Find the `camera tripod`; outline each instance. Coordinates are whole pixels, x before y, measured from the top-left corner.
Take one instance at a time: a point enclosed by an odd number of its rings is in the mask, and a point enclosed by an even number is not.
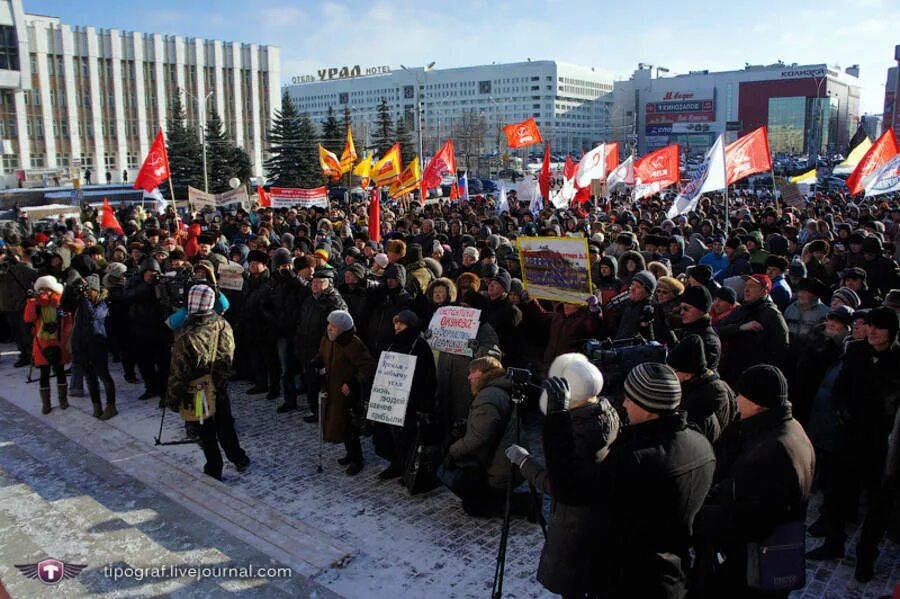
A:
[[[506,552],[508,543],[511,520],[511,506],[515,476],[518,469],[517,464],[511,464],[510,478],[507,484],[504,515],[492,589],[492,598],[501,599],[505,568]],[[510,369],[518,372],[512,374],[513,388],[511,393],[512,411],[511,417],[515,426],[515,443],[519,445],[521,438],[521,419],[520,406],[525,400],[525,387],[531,384],[517,376],[519,369]],[[545,539],[547,538],[547,531],[546,522],[543,515],[541,498],[534,486],[529,483],[530,494],[534,503],[533,507]]]
[[[185,439],[174,441],[169,441],[163,442],[161,439],[165,416],[168,409],[164,404],[161,409],[162,414],[160,422],[159,433],[154,439],[154,445],[157,446],[182,445],[187,444],[195,444],[199,442],[199,439]]]

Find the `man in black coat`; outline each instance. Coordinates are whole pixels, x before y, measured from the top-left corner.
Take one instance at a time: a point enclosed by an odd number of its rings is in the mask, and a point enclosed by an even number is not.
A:
[[[548,413],[544,427],[544,446],[550,482],[555,500],[574,505],[592,503],[599,509],[609,509],[610,534],[592,541],[616,548],[608,562],[594,565],[604,571],[608,587],[603,597],[667,598],[683,596],[693,520],[711,486],[715,464],[713,449],[702,435],[688,426],[685,416],[677,411],[681,398],[681,389],[675,373],[665,364],[645,363],[637,366],[629,374],[624,384],[626,410],[630,424],[614,443],[607,458],[599,464],[576,453],[571,416],[565,407],[569,397],[568,382],[553,376],[545,382],[548,398]]]
[[[871,580],[878,552],[877,545],[887,525],[893,500],[892,492],[884,488],[883,481],[890,436],[900,400],[900,345],[898,341],[900,322],[896,313],[887,307],[872,309],[866,316],[868,327],[867,341],[848,344],[842,368],[834,387],[834,395],[840,425],[835,448],[835,470],[831,485],[826,489],[821,519],[810,532],[827,538],[825,543],[808,554],[813,559],[843,558],[846,536],[844,526],[847,509],[857,510],[859,490],[865,489],[869,504],[857,550],[856,579],[862,582]]]
[[[698,590],[706,597],[787,597],[791,591],[775,594],[765,594],[747,584],[747,543],[762,543],[782,525],[793,522],[804,522],[812,483],[815,461],[813,447],[799,423],[792,418],[786,379],[778,369],[770,365],[757,365],[746,370],[739,379],[737,404],[742,417],[727,441],[734,444],[719,469],[716,484],[710,498],[697,515],[694,526],[698,549],[698,572],[710,567],[715,569],[700,579]],[[725,562],[712,564],[708,562],[717,553],[724,555]]]
[[[481,322],[489,324],[496,332],[499,338],[501,350],[504,356],[504,363],[516,364],[519,351],[515,343],[515,312],[508,299],[508,295],[511,285],[511,277],[506,270],[500,269],[495,276],[489,279],[487,287],[488,302],[481,315]]]
[[[328,315],[335,310],[347,310],[347,305],[334,287],[334,270],[329,268],[321,268],[315,271],[311,285],[311,294],[306,296],[301,305],[296,334],[297,357],[300,365],[308,407],[311,413],[304,417],[304,421],[310,423],[318,422],[318,396],[321,386],[321,377],[312,361],[318,352],[321,341],[326,332]]]
[[[10,332],[19,352],[19,357],[14,367],[21,367],[30,364],[31,346],[30,326],[23,320],[24,306],[38,274],[30,265],[21,261],[17,254],[9,252],[0,261],[0,308],[9,327]]]
[[[702,340],[706,367],[714,371],[718,369],[721,352],[721,342],[718,335],[712,326],[709,312],[712,306],[712,298],[707,288],[700,286],[691,286],[686,289],[681,299],[681,320],[683,324],[682,328],[675,330],[674,334],[677,340],[682,340],[691,335],[698,335]]]
[[[783,365],[787,357],[789,334],[785,320],[769,296],[771,289],[771,281],[767,275],[755,274],[744,276],[744,303],[719,323],[717,330],[722,342],[728,344],[728,350],[720,361],[719,372],[723,379],[731,385],[735,384],[741,373],[749,367],[759,364]]]
[[[669,351],[666,362],[675,372],[681,384],[682,399],[680,408],[686,412],[688,421],[696,425],[719,453],[718,442],[726,431],[737,421],[738,415],[736,400],[732,390],[706,363],[704,342],[699,335],[688,335]]]
[[[884,298],[891,289],[900,287],[900,271],[896,262],[884,256],[882,242],[878,237],[870,236],[864,239],[862,245],[864,260],[862,267],[867,274],[867,285]]]
[[[250,360],[253,386],[248,390],[248,394],[267,394],[267,399],[276,399],[280,394],[280,368],[277,347],[277,339],[272,329],[267,327],[262,307],[270,282],[271,274],[268,268],[269,259],[266,253],[260,250],[253,250],[248,253],[249,274],[243,292],[243,310],[238,326],[241,331],[246,353]]]
[[[413,308],[414,301],[411,295],[403,289],[406,283],[406,272],[404,266],[397,264],[389,264],[384,272],[384,284],[369,291],[366,306],[366,317],[363,321],[366,327],[363,339],[377,361],[381,352],[387,349],[393,341],[394,333],[393,319],[401,310]]]
[[[125,297],[129,304],[130,336],[136,347],[137,363],[146,390],[138,399],[145,400],[154,397],[162,397],[165,392],[169,373],[172,338],[171,333],[165,322],[168,313],[158,298],[157,291],[161,275],[159,263],[149,257],[141,263],[138,273],[125,286]]]
[[[647,338],[652,338],[651,325],[654,315],[652,308],[651,299],[656,288],[657,280],[651,272],[644,270],[638,272],[633,276],[623,300],[619,300],[620,295],[610,300],[609,308],[617,317],[618,326],[614,334],[615,339],[625,339],[640,334]]]
[[[347,266],[343,274],[343,281],[338,285],[337,289],[348,306],[348,310],[356,323],[362,323],[366,308],[366,303],[369,290],[378,285],[367,278],[367,270],[362,263],[356,262]]]
[[[299,317],[299,310],[302,300],[311,293],[300,281],[293,270],[290,252],[284,248],[279,248],[274,254],[272,260],[274,272],[270,276],[269,283],[260,300],[260,306],[269,336],[275,339],[276,348],[281,374],[282,391],[284,402],[276,409],[280,414],[297,409],[297,399],[298,391],[294,380],[298,370],[298,362],[295,354],[294,337]]]

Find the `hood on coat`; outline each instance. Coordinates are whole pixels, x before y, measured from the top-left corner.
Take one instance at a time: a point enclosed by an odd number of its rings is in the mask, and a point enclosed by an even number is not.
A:
[[[442,277],[434,280],[430,283],[426,291],[426,297],[430,299],[432,290],[439,285],[445,286],[448,290],[448,303],[452,304],[456,302],[457,294],[457,288],[454,282],[448,278]]]

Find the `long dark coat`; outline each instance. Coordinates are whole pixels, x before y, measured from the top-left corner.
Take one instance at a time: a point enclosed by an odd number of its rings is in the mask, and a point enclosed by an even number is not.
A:
[[[362,409],[363,393],[374,376],[378,364],[352,329],[341,334],[333,342],[326,336],[322,337],[318,355],[312,362],[323,364],[326,371],[323,389],[327,391],[324,416],[324,440],[335,443],[347,441],[356,436],[352,424],[352,410]],[[352,392],[346,397],[339,389],[346,383]]]

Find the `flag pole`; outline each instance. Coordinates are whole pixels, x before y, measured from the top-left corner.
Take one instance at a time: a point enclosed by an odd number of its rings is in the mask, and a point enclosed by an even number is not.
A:
[[[176,234],[179,238],[181,233],[180,226],[180,218],[178,214],[177,206],[175,198],[174,189],[171,176],[171,173],[169,173],[168,181],[170,189],[170,193],[172,206],[175,212],[176,226]]]

